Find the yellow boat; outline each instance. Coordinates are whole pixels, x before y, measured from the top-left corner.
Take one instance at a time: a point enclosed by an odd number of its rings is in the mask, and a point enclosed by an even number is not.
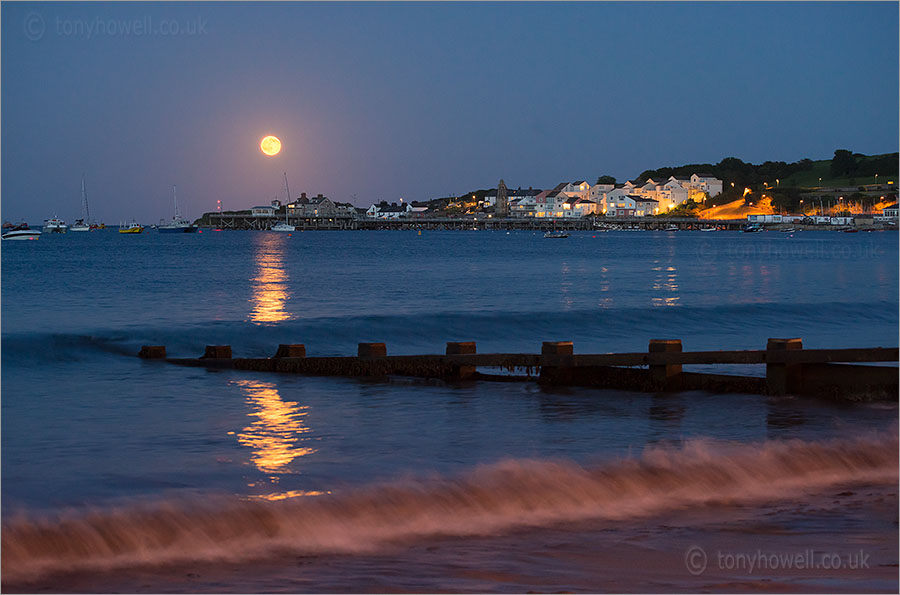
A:
[[[139,234],[143,232],[144,228],[139,224],[133,221],[132,223],[128,224],[120,224],[119,229],[119,234]]]

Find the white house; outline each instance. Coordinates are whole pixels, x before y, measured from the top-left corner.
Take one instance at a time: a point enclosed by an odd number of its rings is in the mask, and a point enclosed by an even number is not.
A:
[[[509,204],[511,217],[534,217],[537,206],[537,195],[516,199],[510,200]]]
[[[691,185],[692,189],[702,192],[706,192],[710,197],[714,197],[721,193],[723,189],[723,182],[715,177],[711,174],[696,174],[696,173],[691,176]]]
[[[615,189],[615,184],[596,184],[591,186],[588,198],[599,205],[603,204],[607,193]]]
[[[681,181],[671,178],[658,187],[656,194],[654,198],[658,201],[658,207],[660,212],[664,212],[686,202],[690,196],[690,190]]]
[[[563,193],[566,197],[571,198],[590,199],[591,184],[584,180],[559,184],[556,189]]]
[[[562,206],[568,198],[559,188],[566,186],[564,182],[552,190],[543,191],[535,197],[535,206],[534,217],[543,218],[560,218],[564,216]]]
[[[405,216],[412,211],[413,207],[410,203],[401,203],[399,206],[396,202],[389,205],[386,201],[381,201],[380,203],[372,205],[366,212],[367,217],[379,219],[398,219]]]
[[[562,204],[563,209],[562,213],[564,218],[573,218],[584,217],[598,214],[600,210],[600,205],[596,202],[592,200],[584,198],[570,198]]]
[[[605,216],[610,217],[623,217],[646,216],[657,214],[659,209],[657,200],[634,194],[626,194],[624,189],[617,189],[608,194]]]

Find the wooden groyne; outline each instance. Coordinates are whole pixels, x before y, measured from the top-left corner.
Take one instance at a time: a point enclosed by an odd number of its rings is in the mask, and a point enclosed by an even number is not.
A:
[[[448,342],[444,354],[424,355],[388,355],[385,343],[359,343],[356,357],[307,357],[304,344],[282,344],[271,358],[233,358],[230,346],[207,346],[204,355],[198,358],[167,358],[165,346],[143,346],[138,357],[187,366],[322,376],[369,377],[404,376],[460,381],[483,380],[506,381],[534,380],[542,384],[561,386],[585,386],[623,390],[656,392],[661,391],[704,390],[713,392],[776,395],[796,394],[841,399],[898,399],[898,367],[859,364],[898,363],[898,348],[804,349],[800,338],[780,339],[769,339],[765,350],[684,352],[680,340],[650,340],[648,352],[589,354],[575,354],[573,342],[544,342],[540,353],[476,353],[476,342]],[[683,371],[684,365],[735,365],[766,365],[765,376],[744,376]],[[478,369],[516,371],[521,375],[489,374]]]

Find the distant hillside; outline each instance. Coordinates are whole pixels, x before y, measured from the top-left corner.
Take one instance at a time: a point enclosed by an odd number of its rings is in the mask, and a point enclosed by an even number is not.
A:
[[[775,190],[774,194],[787,194],[794,197],[810,189],[818,189],[844,187],[855,187],[876,183],[875,173],[879,184],[886,184],[891,181],[896,185],[898,181],[898,153],[869,156],[838,149],[832,159],[815,161],[806,159],[791,163],[779,161],[767,161],[759,165],[748,163],[733,157],[726,158],[715,164],[692,164],[648,170],[641,173],[637,180],[644,181],[649,178],[666,179],[670,176],[687,177],[694,173],[709,173],[724,181],[724,192],[709,204],[719,205],[731,202],[743,196],[745,188]]]

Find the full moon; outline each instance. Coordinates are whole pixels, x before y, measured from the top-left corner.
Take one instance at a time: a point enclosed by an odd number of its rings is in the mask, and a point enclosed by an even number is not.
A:
[[[260,148],[263,153],[270,156],[277,155],[281,150],[281,141],[275,136],[270,135],[263,138],[260,143]]]

